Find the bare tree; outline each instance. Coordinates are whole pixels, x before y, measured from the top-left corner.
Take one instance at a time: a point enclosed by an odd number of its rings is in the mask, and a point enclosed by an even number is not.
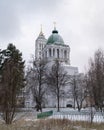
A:
[[[42,59],[41,59],[37,61],[33,60],[33,67],[31,67],[27,73],[27,83],[29,90],[28,88],[29,92],[31,89],[33,96],[34,100],[36,104],[36,108],[38,112],[39,110],[42,111],[42,104],[43,104],[45,99],[46,85],[46,79],[45,75],[46,71],[46,67],[47,61]]]
[[[86,90],[84,78],[84,75],[78,74],[80,75],[73,75],[71,79],[72,91],[72,93],[74,101],[74,107],[75,109],[75,104],[77,104],[78,111],[80,111],[82,107],[83,102],[85,99],[87,95]]]
[[[53,64],[51,69],[49,73],[47,75],[47,83],[51,92],[56,96],[57,100],[57,111],[60,111],[60,99],[63,95],[64,93],[64,89],[65,87],[68,83],[69,78],[67,74],[67,73],[62,66],[60,61],[59,60],[55,60],[54,64]]]
[[[95,108],[98,109],[100,109],[102,112],[102,110],[104,103],[104,52],[101,50],[99,49],[95,52],[94,59],[90,59],[90,65],[88,73],[88,85],[89,83],[88,90],[90,98],[94,99],[93,100],[93,104],[95,104]]]
[[[94,104],[94,100],[93,93],[91,85],[93,81],[92,77],[90,80],[89,76],[90,72],[89,72],[85,74],[85,79],[84,77],[86,89],[87,94],[86,98],[87,102],[87,104],[85,105],[90,106],[89,112],[90,120],[91,125],[93,122],[94,116],[96,112],[94,106],[95,102]]]

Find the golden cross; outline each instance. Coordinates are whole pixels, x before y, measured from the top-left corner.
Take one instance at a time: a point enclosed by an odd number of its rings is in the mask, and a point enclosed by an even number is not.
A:
[[[54,26],[54,30],[56,30],[56,22],[53,22]]]

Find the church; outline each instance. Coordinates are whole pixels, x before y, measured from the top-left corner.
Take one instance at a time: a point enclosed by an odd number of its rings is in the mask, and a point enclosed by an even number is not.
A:
[[[35,59],[38,60],[44,58],[45,58],[49,61],[51,61],[49,62],[56,60],[54,59],[59,59],[63,64],[64,67],[65,65],[65,68],[67,71],[69,75],[73,75],[78,73],[78,68],[76,67],[71,66],[70,59],[70,49],[69,45],[66,45],[63,39],[59,34],[58,29],[57,31],[55,26],[54,28],[51,35],[50,35],[48,39],[46,39],[42,31],[42,28],[40,32],[40,33],[35,42]]]
[[[55,26],[54,25],[54,29],[52,31],[52,35],[51,33],[49,37],[47,38],[49,39],[46,39],[44,34],[41,27],[41,30],[38,37],[37,38],[35,42],[35,60],[44,59],[44,58],[47,59],[52,66],[52,64],[55,59],[59,59],[57,60],[61,61],[62,65],[63,66],[65,71],[67,71],[68,75],[77,75],[79,74],[78,69],[78,67],[75,67],[71,66],[70,59],[70,49],[69,45],[66,45],[63,39],[59,33]],[[53,98],[52,95],[47,95],[47,104],[46,102],[45,107],[56,107],[57,104],[56,99],[53,95]],[[62,100],[61,98],[60,107],[65,107],[69,104],[71,104],[73,107],[73,101],[72,97],[64,97]],[[26,100],[25,104],[27,104],[26,106],[30,107],[34,107],[34,105],[31,95],[29,99],[28,97],[28,100]],[[65,91],[68,91],[69,86],[66,86],[65,89]],[[51,102],[50,100],[51,98]]]

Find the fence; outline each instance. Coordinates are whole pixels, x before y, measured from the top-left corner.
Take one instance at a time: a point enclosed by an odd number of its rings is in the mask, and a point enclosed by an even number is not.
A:
[[[93,119],[93,122],[98,123],[104,123],[104,113],[100,113],[99,111],[99,113],[97,112],[93,114],[93,118],[92,116],[91,113],[86,111],[87,112],[77,112],[74,111],[70,112],[55,112],[52,114],[54,115],[49,118],[60,119],[68,119],[74,121],[89,121],[90,123],[92,117]]]

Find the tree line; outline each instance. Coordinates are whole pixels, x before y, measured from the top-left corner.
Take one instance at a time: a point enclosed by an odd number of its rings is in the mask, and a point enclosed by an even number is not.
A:
[[[50,65],[50,63],[45,59],[41,59],[37,61],[34,59],[32,60],[32,64],[25,73],[24,69],[25,67],[25,62],[22,58],[22,54],[13,44],[9,44],[6,49],[2,50],[0,50],[0,109],[2,118],[4,119],[7,124],[11,124],[15,116],[16,110],[18,106],[17,105],[19,95],[24,88],[26,88],[28,94],[31,90],[33,97],[34,101],[36,105],[35,106],[36,110],[42,112],[42,109],[44,105],[47,101],[47,95],[52,95],[55,97],[57,104],[57,111],[60,111],[60,102],[62,98],[71,97],[73,100],[74,104],[74,108],[78,107],[79,112],[80,111],[85,101],[88,101],[88,106],[93,107],[97,110],[103,111],[104,103],[104,54],[103,50],[99,49],[95,52],[94,57],[95,58],[90,58],[87,72],[84,74],[79,74],[69,75],[67,71],[64,68],[61,61],[57,59]],[[67,92],[65,88],[65,87],[67,86]]]

